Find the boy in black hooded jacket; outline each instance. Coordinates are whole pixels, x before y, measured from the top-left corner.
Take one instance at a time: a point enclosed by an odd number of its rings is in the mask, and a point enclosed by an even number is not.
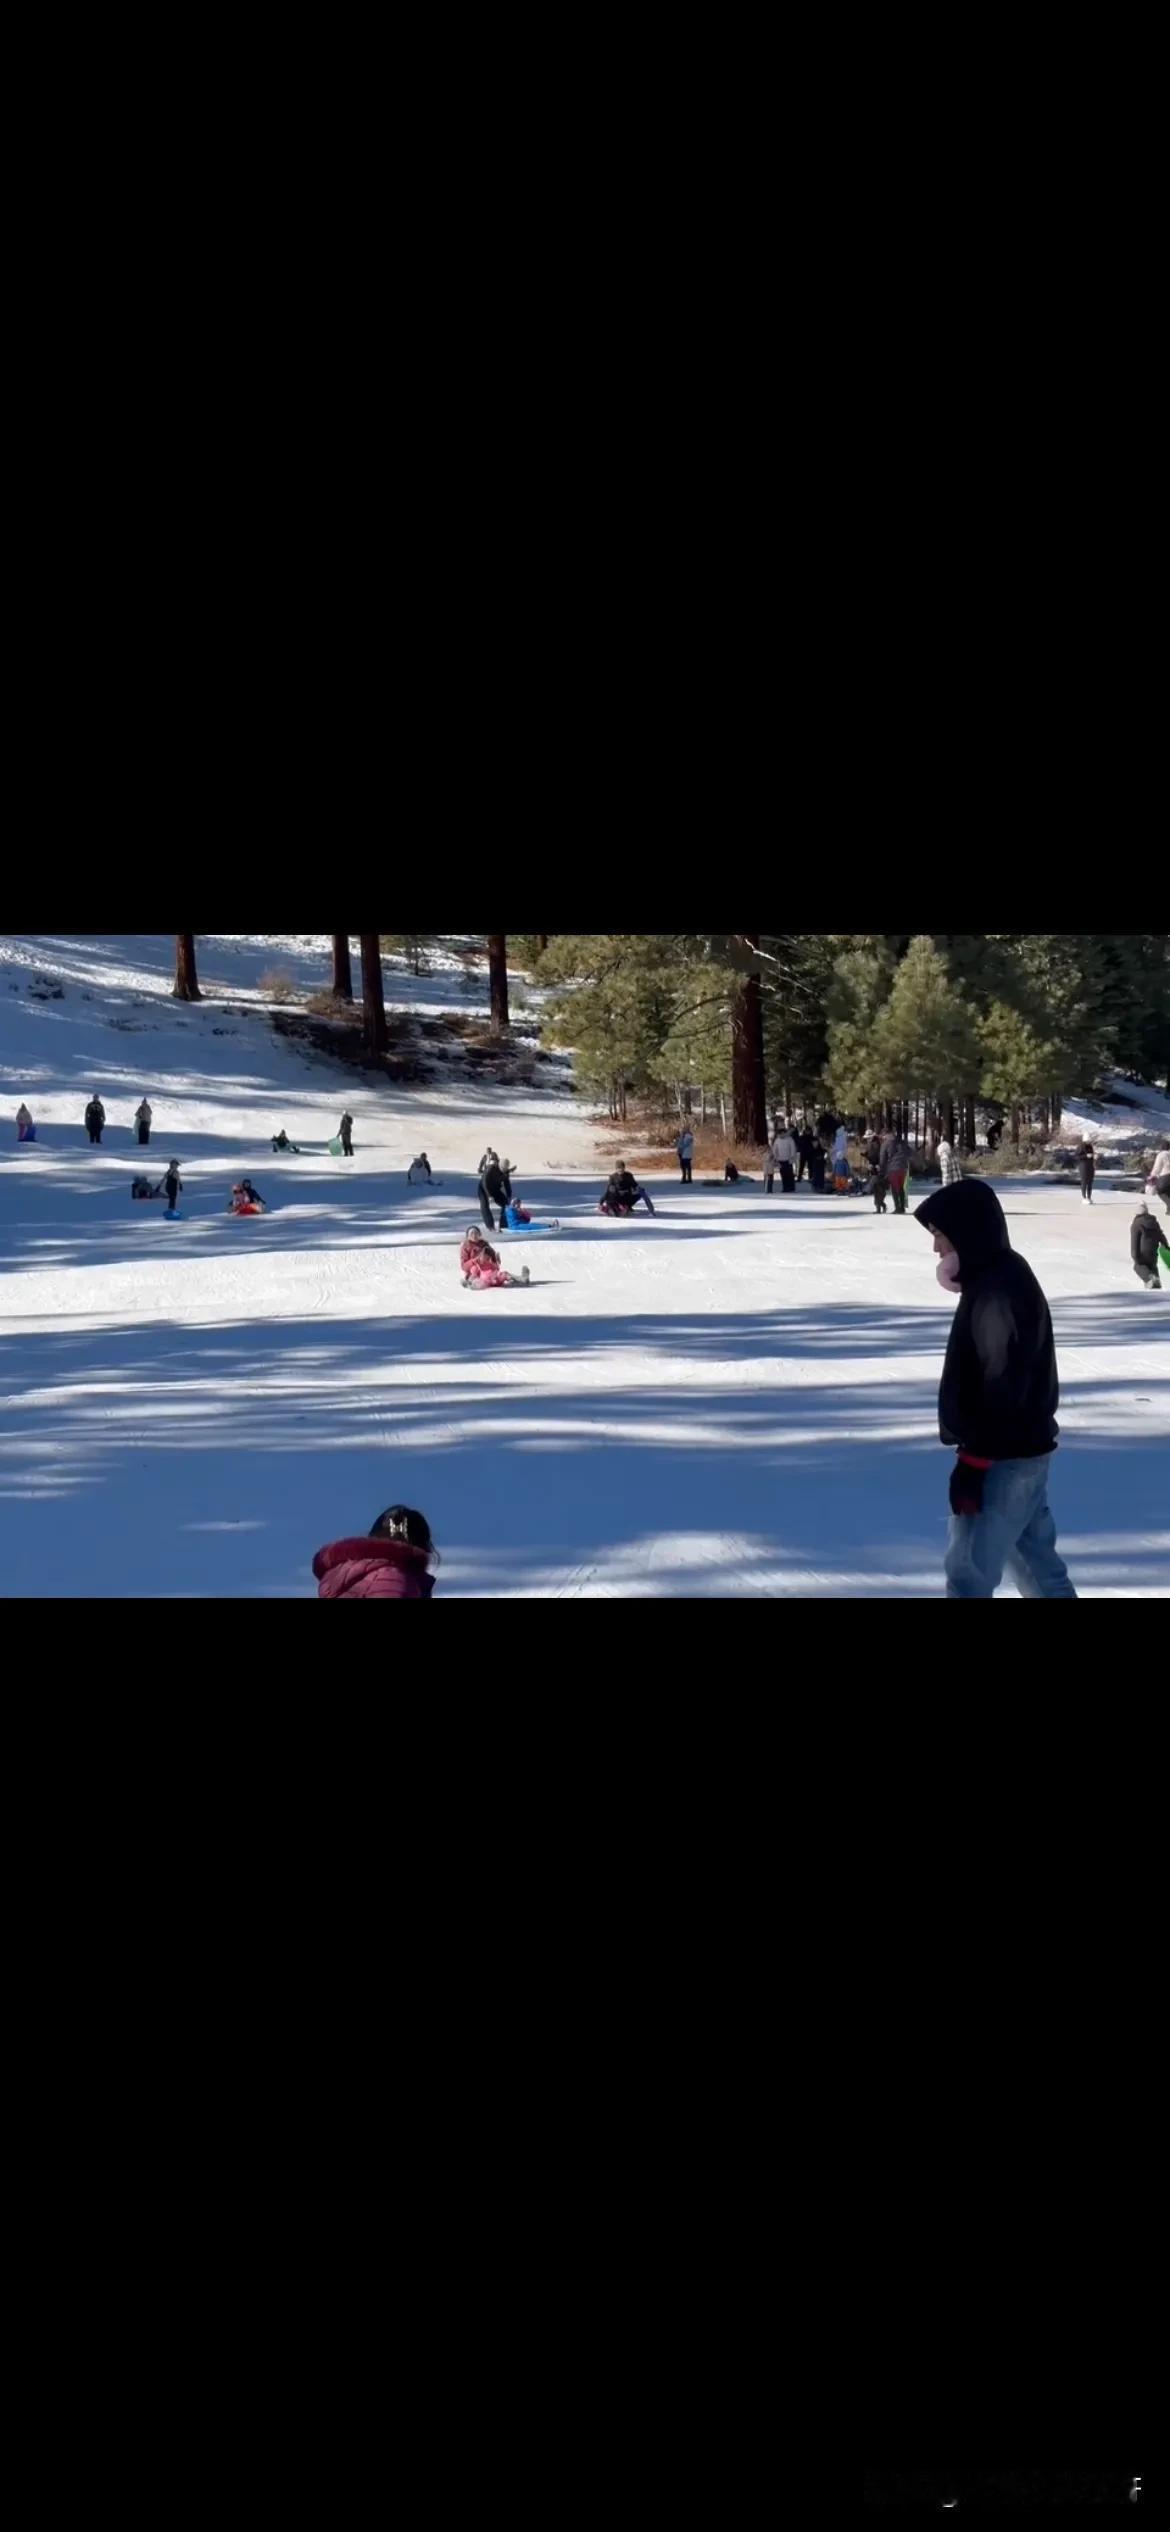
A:
[[[952,1515],[946,1559],[947,1597],[992,1598],[1007,1569],[1024,1597],[1077,1597],[1057,1548],[1055,1526],[1048,1502],[1048,1466],[1058,1443],[1059,1380],[1048,1302],[1028,1264],[1012,1250],[1002,1206],[988,1181],[973,1179],[940,1190],[918,1208],[916,1217],[934,1236],[940,1284],[961,1295],[944,1366],[939,1405],[941,1440],[959,1453],[949,1489]]]

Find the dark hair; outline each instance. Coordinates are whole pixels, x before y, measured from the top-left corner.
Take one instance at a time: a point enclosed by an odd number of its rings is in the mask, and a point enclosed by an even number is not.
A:
[[[374,1523],[369,1534],[371,1538],[382,1538],[402,1541],[421,1551],[430,1560],[438,1561],[429,1524],[419,1510],[397,1504],[383,1512]]]

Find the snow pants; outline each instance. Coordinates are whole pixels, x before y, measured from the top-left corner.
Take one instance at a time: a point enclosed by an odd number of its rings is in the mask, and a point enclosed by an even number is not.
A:
[[[1156,1269],[1135,1261],[1134,1268],[1135,1274],[1145,1287],[1154,1289],[1161,1290],[1161,1284],[1159,1275]]]
[[[894,1170],[889,1174],[889,1188],[893,1197],[895,1213],[903,1216],[907,1210],[906,1188],[907,1172],[903,1170]]]
[[[986,1471],[983,1510],[975,1516],[951,1516],[945,1562],[947,1598],[992,1598],[1007,1569],[1022,1596],[1074,1599],[1078,1596],[1057,1549],[1055,1522],[1048,1503],[1049,1457],[998,1462]]]

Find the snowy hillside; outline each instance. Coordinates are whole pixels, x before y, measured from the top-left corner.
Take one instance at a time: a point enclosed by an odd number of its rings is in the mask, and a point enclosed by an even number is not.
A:
[[[1170,1146],[1170,1101],[1149,1087],[1116,1076],[1112,1084],[1113,1097],[1106,1103],[1071,1097],[1064,1102],[1059,1131],[1062,1141],[1078,1142],[1085,1136],[1114,1147],[1131,1147],[1136,1151]]]
[[[919,1228],[831,1198],[662,1185],[659,1219],[601,1220],[595,1123],[567,1097],[478,1085],[393,1091],[274,1035],[260,983],[274,966],[315,987],[328,972],[326,936],[199,936],[205,1006],[172,1002],[173,936],[6,936],[0,953],[0,1592],[45,1595],[244,1597],[313,1595],[312,1554],[403,1498],[429,1513],[443,1556],[436,1613],[450,1595],[938,1596],[948,1473],[933,1414],[950,1315]],[[1170,1593],[1168,1295],[1147,1295],[1132,1279],[1127,1248],[1133,1199],[1106,1191],[1092,1210],[1071,1190],[1024,1181],[1005,1191],[1014,1236],[1054,1301],[1066,1396],[1054,1498],[1073,1577],[1087,1594]],[[512,1156],[533,1209],[562,1218],[561,1237],[525,1246],[532,1290],[475,1295],[460,1288],[457,1236],[476,1217],[475,1168],[488,1140]],[[144,1092],[155,1108],[150,1174],[176,1155],[186,1184],[182,1221],[131,1200],[133,1111]],[[254,1222],[227,1217],[228,1189],[249,1170],[274,1208]],[[354,1162],[332,1159],[327,1142],[347,1101],[357,1118]],[[95,1089],[109,1113],[103,1147],[89,1147],[81,1112]],[[408,1190],[406,1164],[425,1145],[442,1186]],[[17,1146],[13,1117],[23,1097],[37,1121],[37,1144]],[[452,991],[437,977],[417,979],[419,1006],[451,1004]],[[275,1160],[270,1137],[283,1126],[303,1154]],[[395,973],[389,999],[408,999],[416,981]]]

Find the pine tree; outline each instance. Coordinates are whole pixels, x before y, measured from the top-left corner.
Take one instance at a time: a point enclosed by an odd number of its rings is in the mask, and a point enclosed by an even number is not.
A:
[[[966,999],[952,982],[945,962],[929,934],[913,937],[876,1028],[875,1063],[885,1092],[905,1099],[924,1093],[944,1105],[948,1132],[954,1137],[954,1097],[972,1092],[982,1070],[982,1053],[975,1017]]]
[[[196,962],[195,935],[181,935],[176,937],[176,979],[173,991],[174,997],[188,1002],[198,1001],[203,998],[199,985]]]
[[[762,1147],[768,1140],[765,1066],[760,972],[758,965],[737,982],[732,1001],[733,1132],[737,1148]],[[732,936],[736,944],[754,957],[759,952],[761,935]]]
[[[491,1017],[493,1032],[503,1035],[510,1026],[507,955],[507,935],[487,936],[491,994]]]
[[[385,1053],[389,1041],[385,1008],[380,935],[359,936],[363,987],[363,1017],[365,1044],[368,1052],[379,1056]]]

